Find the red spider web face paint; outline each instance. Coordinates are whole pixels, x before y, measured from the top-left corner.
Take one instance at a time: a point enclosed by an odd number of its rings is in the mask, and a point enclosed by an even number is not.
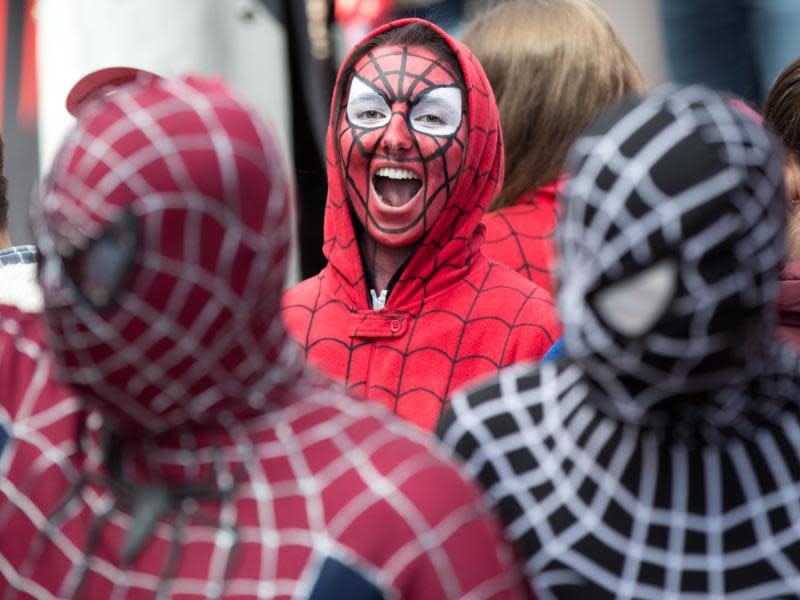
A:
[[[436,53],[419,46],[382,46],[369,52],[357,62],[350,83],[346,106],[339,118],[339,146],[349,198],[357,217],[368,234],[380,244],[390,247],[403,247],[418,241],[431,227],[445,206],[462,167],[466,143],[466,121],[460,84],[462,79]]]

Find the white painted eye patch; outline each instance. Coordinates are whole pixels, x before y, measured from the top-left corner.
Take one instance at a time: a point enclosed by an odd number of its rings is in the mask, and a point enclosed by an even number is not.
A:
[[[460,125],[462,116],[462,95],[458,87],[453,86],[435,88],[421,96],[411,110],[410,119],[412,128],[422,133],[441,136],[454,134]]]
[[[437,87],[422,95],[412,107],[409,118],[411,128],[422,133],[439,136],[453,135],[460,126],[462,115],[462,97],[459,88],[455,86]],[[373,128],[386,126],[391,120],[391,110],[383,96],[358,77],[352,77],[346,110],[347,118],[352,125],[364,128]]]
[[[598,314],[612,327],[621,334],[628,337],[638,337],[647,332],[665,312],[674,297],[677,284],[677,265],[674,260],[668,259],[660,262],[635,275],[598,292],[595,305]]]
[[[358,127],[369,128],[381,127],[387,125],[391,118],[391,110],[382,95],[368,85],[358,77],[353,77],[350,86],[346,110],[347,118],[351,124]]]

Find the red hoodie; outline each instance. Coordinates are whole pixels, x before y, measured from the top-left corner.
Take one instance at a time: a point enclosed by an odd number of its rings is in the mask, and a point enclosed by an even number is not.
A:
[[[514,204],[486,214],[483,221],[486,227],[486,239],[482,249],[488,258],[508,266],[550,293],[554,293],[552,277],[556,262],[555,232],[559,216],[559,209],[556,198],[565,185],[565,177],[560,177],[549,184],[519,198]]]
[[[467,143],[462,166],[441,214],[427,232],[393,288],[383,310],[373,310],[347,197],[345,176],[336,139],[333,112],[328,137],[328,168],[329,190],[326,209],[324,252],[329,262],[321,273],[289,289],[284,296],[284,317],[289,330],[304,347],[311,362],[347,386],[384,405],[403,418],[429,431],[434,427],[450,393],[477,376],[493,373],[511,363],[541,357],[561,333],[550,294],[501,265],[489,262],[480,250],[485,231],[479,220],[502,180],[503,153],[497,106],[483,70],[471,51],[435,26],[415,18],[393,22],[371,33],[367,40],[393,27],[418,22],[430,27],[450,45],[458,57],[467,92]],[[349,73],[340,73],[336,88],[348,84]]]
[[[352,401],[340,387],[307,367],[278,316],[290,240],[288,187],[274,143],[259,120],[220,84],[192,79],[135,83],[89,105],[68,137],[35,209],[46,320],[0,305],[0,598],[305,598],[518,599],[512,553],[472,485],[416,431],[367,403]]]

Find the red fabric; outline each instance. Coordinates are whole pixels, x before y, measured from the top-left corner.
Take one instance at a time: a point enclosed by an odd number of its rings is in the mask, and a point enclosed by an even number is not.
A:
[[[20,598],[341,598],[341,579],[368,581],[385,598],[520,598],[512,554],[474,488],[416,432],[372,406],[349,399],[341,388],[306,367],[279,318],[280,285],[285,275],[289,234],[287,185],[270,135],[254,115],[217,83],[155,80],[126,85],[112,96],[83,107],[35,209],[37,241],[42,249],[46,321],[0,305],[0,429],[11,437],[0,449],[0,596]],[[90,265],[72,276],[64,266],[105,239],[103,258],[113,254],[107,237],[123,209],[134,217],[139,240],[130,270],[109,305],[96,310],[78,293],[84,276],[103,281]],[[341,566],[321,590],[319,578],[331,560]]]
[[[353,21],[358,22],[364,22],[373,25],[378,23],[386,19],[394,7],[394,0],[336,0],[334,3],[334,17],[337,22],[343,24],[348,24]]]
[[[456,51],[467,88],[467,148],[461,172],[454,183],[446,205],[416,250],[393,289],[383,311],[373,311],[368,300],[368,291],[346,192],[346,181],[332,121],[328,137],[328,169],[329,191],[326,209],[324,252],[329,262],[321,273],[289,289],[284,297],[284,318],[291,334],[301,343],[312,363],[357,392],[386,406],[401,417],[425,429],[433,429],[450,393],[477,376],[492,373],[513,362],[541,357],[561,333],[550,295],[502,265],[489,263],[480,251],[484,232],[480,220],[502,177],[503,156],[497,109],[491,89],[477,60],[467,48],[430,24]],[[370,37],[402,24],[425,21],[410,19],[395,22],[373,32]],[[347,85],[341,74],[336,86]]]
[[[556,181],[520,198],[513,205],[485,214],[483,221],[486,227],[486,237],[482,250],[489,259],[499,262],[513,269],[550,293],[554,294],[553,274],[557,258],[555,234],[559,216],[559,208],[556,198],[565,185],[565,180],[562,176]]]
[[[763,117],[744,100],[739,98],[734,98],[729,101],[732,106],[740,111],[757,123],[760,124],[763,122]]]
[[[794,261],[785,266],[779,276],[779,301],[778,305],[779,317],[779,334],[782,339],[800,348],[800,261]]]
[[[17,123],[30,130],[35,130],[37,126],[38,112],[38,93],[36,60],[36,53],[37,21],[34,15],[35,2],[29,1],[25,5],[22,28],[22,35],[21,52],[19,65],[20,71],[18,104],[17,109]]]
[[[73,116],[77,116],[82,105],[100,96],[111,92],[115,89],[137,80],[139,78],[160,77],[156,74],[139,68],[119,66],[103,68],[91,72],[80,78],[71,88],[66,98],[65,105],[68,112]]]
[[[18,593],[15,598],[151,598],[161,589],[165,597],[206,598],[207,590],[218,590],[224,598],[304,598],[315,585],[316,570],[312,563],[330,556],[347,562],[393,596],[418,600],[474,598],[522,599],[511,551],[473,488],[456,469],[400,424],[387,421],[368,406],[351,400],[325,383],[303,383],[306,373],[284,397],[286,408],[246,422],[227,432],[185,431],[160,444],[135,443],[128,447],[127,483],[142,488],[160,481],[201,485],[214,473],[233,473],[236,481],[233,495],[221,505],[206,501],[179,527],[183,540],[178,545],[170,579],[165,577],[176,524],[174,513],[158,520],[155,533],[130,565],[123,565],[120,553],[131,529],[132,512],[124,497],[107,484],[108,470],[98,462],[100,432],[95,414],[87,415],[68,389],[55,382],[37,317],[0,305],[0,426],[12,432],[0,465],[0,594]],[[229,548],[219,535],[225,522],[235,533],[236,544]],[[340,599],[340,589],[328,589],[314,597]],[[84,576],[79,576],[84,559],[91,559]],[[111,506],[111,512],[104,523],[97,517]],[[93,524],[100,525],[91,550]],[[77,491],[66,512],[59,509]],[[77,486],[81,477],[90,478],[84,487]],[[79,431],[86,430],[79,448]]]
[[[80,106],[78,126],[66,139],[43,189],[43,200],[34,206],[34,223],[43,260],[42,283],[49,334],[63,381],[77,388],[86,399],[100,403],[119,428],[136,435],[141,429],[170,428],[189,423],[203,424],[214,414],[207,409],[229,410],[234,418],[261,413],[264,404],[249,406],[240,400],[251,386],[263,386],[264,370],[245,357],[262,354],[275,361],[286,336],[259,307],[279,304],[282,266],[289,253],[289,234],[283,226],[289,215],[288,201],[274,201],[268,213],[263,194],[286,198],[288,185],[280,171],[282,160],[266,129],[217,82],[193,78],[177,81],[146,80],[120,88],[115,94]],[[113,269],[128,278],[107,310],[94,311],[78,291],[80,279],[93,271],[87,264],[70,267],[63,258],[81,254],[108,229],[125,221],[126,216],[135,219],[134,237],[149,247],[130,263]],[[100,255],[97,271],[110,259]],[[198,403],[187,407],[187,396]]]

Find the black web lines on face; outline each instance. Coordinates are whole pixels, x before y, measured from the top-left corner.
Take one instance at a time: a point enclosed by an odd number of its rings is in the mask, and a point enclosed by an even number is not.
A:
[[[422,169],[424,177],[420,191],[425,201],[422,213],[410,223],[399,229],[392,229],[391,232],[400,233],[414,227],[421,219],[426,232],[430,226],[427,222],[427,208],[436,201],[440,194],[444,193],[446,197],[450,197],[454,184],[461,172],[462,164],[452,174],[447,164],[447,154],[453,145],[465,152],[465,144],[454,134],[444,137],[425,134],[437,145],[437,149],[429,155],[425,155],[416,134],[412,134],[412,143],[417,156],[404,157],[401,162],[418,163]],[[364,136],[373,133],[369,130],[358,131],[357,127],[350,126],[349,131],[353,141],[344,160],[344,172],[348,185],[349,192],[355,193],[358,202],[366,212],[369,225],[382,231],[386,231],[371,214],[368,199],[371,183],[371,174],[369,169],[365,170],[363,183],[355,180],[351,167],[352,153],[357,150],[362,158],[376,158],[377,151],[370,152],[361,140]],[[442,171],[445,175],[444,180],[430,191],[430,165],[435,161],[440,162]],[[380,144],[385,134],[380,134],[375,144],[376,149]],[[390,155],[378,155],[379,158],[395,158]],[[349,130],[344,130],[339,137],[341,145],[341,139]]]
[[[378,48],[368,53],[370,63],[376,72],[375,77],[371,78],[371,82],[374,86],[379,82],[383,85],[386,96],[392,102],[413,97],[418,87],[432,88],[438,85],[430,76],[436,69],[440,69],[446,73],[454,83],[461,80],[460,75],[454,72],[444,60],[435,60],[430,57],[409,50],[409,46],[403,46],[401,51],[388,51]],[[379,62],[382,58],[391,58],[401,56],[401,63],[398,69],[384,69]],[[411,71],[407,63],[410,57],[430,64],[418,72]],[[398,78],[396,83],[389,79],[394,76]],[[403,84],[407,84],[407,89],[403,90]]]
[[[350,105],[339,117],[344,122],[338,136],[348,193],[356,196],[355,200],[364,210],[366,224],[384,233],[402,233],[417,225],[422,219],[424,231],[428,229],[428,207],[439,200],[442,193],[449,197],[454,182],[460,174],[464,148],[465,113],[463,93],[459,92],[458,122],[446,131],[429,131],[423,119],[440,120],[438,116],[426,114],[419,125],[412,121],[415,109],[437,92],[445,92],[458,89],[457,80],[441,82],[427,77],[437,70],[445,72],[452,78],[452,73],[439,61],[410,52],[406,46],[401,51],[379,54],[375,51],[368,54],[369,62],[358,70],[351,79],[349,95],[355,94],[355,82],[359,90],[355,103],[360,106],[364,94],[381,99],[372,101],[381,105],[385,116],[376,120],[374,125],[351,118]],[[374,175],[372,166],[375,159],[401,164],[417,165],[422,172],[422,184],[417,193],[422,195],[423,205],[418,215],[405,225],[388,229],[379,222],[372,213],[369,201]],[[387,147],[384,141],[391,128],[398,126],[397,119],[402,119],[409,147],[392,149]],[[391,69],[381,63],[381,59],[400,59],[400,69]],[[407,60],[409,56],[427,66],[419,72],[409,66]],[[447,162],[455,162],[452,150],[461,151],[456,169]],[[362,167],[354,168],[356,158],[359,165],[367,165],[361,173]],[[349,147],[341,148],[349,140]],[[431,100],[434,104],[443,100]],[[372,76],[365,71],[374,71]]]

